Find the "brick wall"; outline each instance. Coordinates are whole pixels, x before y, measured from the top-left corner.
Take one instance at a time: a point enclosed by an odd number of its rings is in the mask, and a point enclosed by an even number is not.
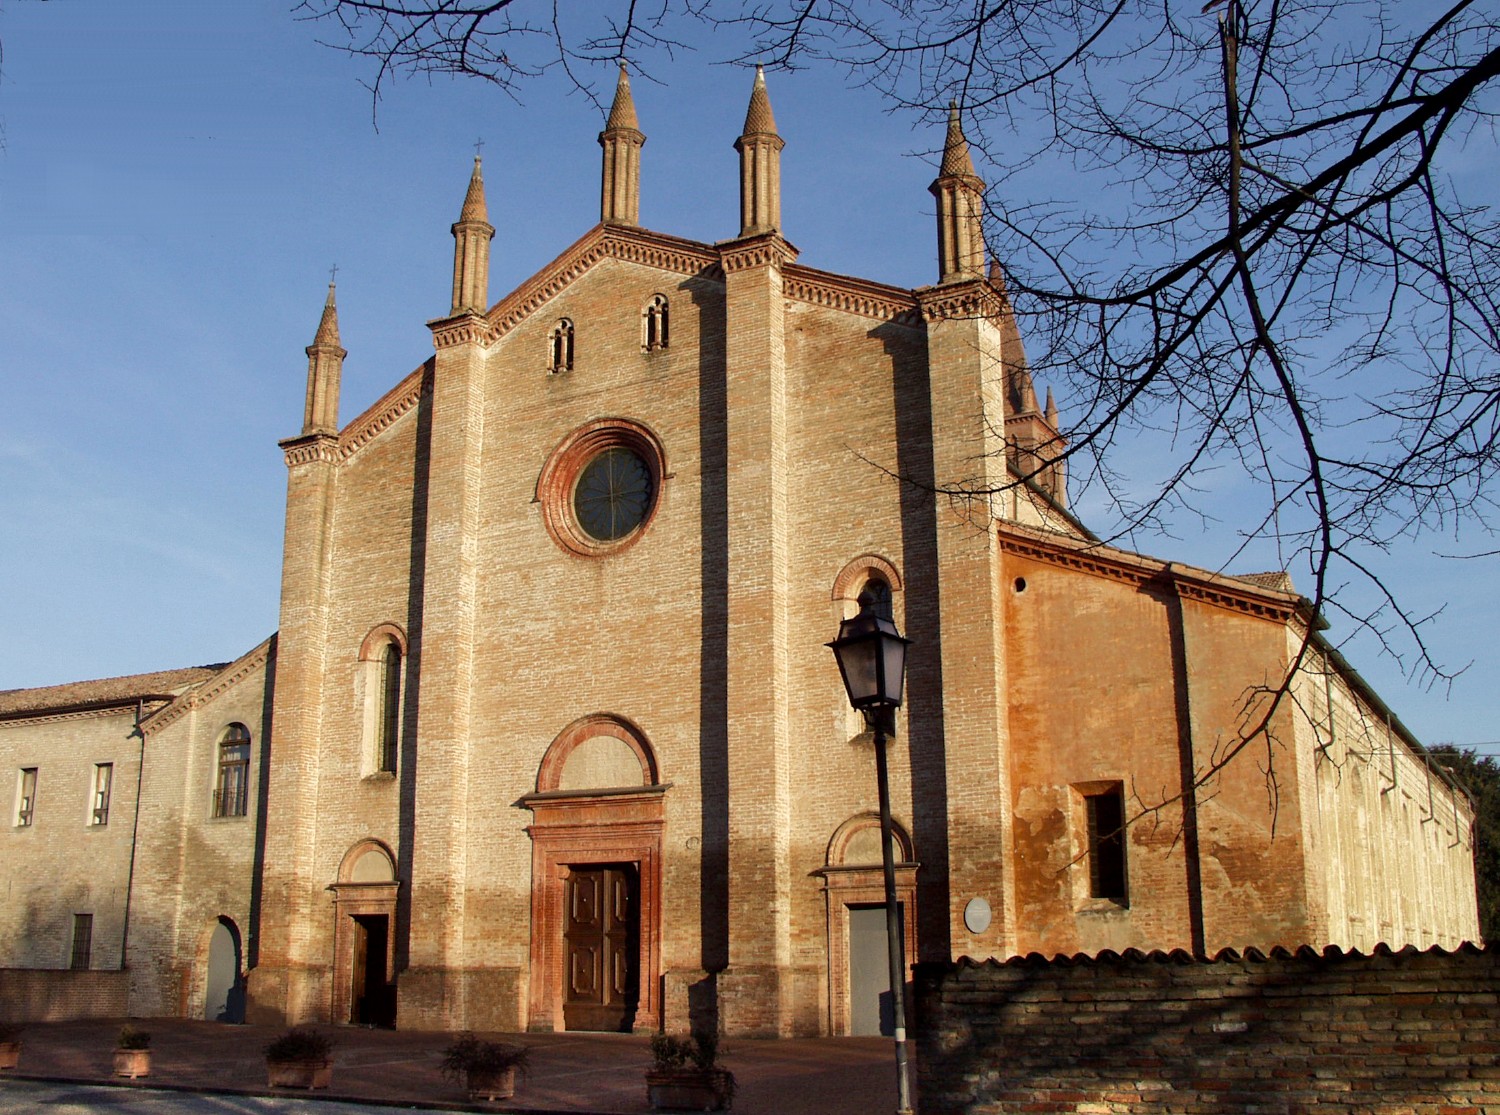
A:
[[[1214,962],[1193,962],[1184,952],[1050,962],[1033,957],[999,964],[924,965],[918,972],[920,1108],[924,1115],[954,1112],[1209,1113],[1255,1111],[1479,1114],[1500,1109],[1500,950],[1465,946],[1455,952],[1378,949],[1371,957],[1337,952],[1221,953]]]
[[[46,1022],[93,1018],[125,1017],[127,1013],[128,972],[119,970],[49,970],[0,968],[0,1018],[8,1022]]]

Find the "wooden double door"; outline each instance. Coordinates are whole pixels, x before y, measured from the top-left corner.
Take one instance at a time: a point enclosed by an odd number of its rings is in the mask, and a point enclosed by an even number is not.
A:
[[[636,864],[590,864],[570,867],[565,887],[564,935],[566,975],[563,1009],[566,1030],[630,1031],[634,1025],[640,997],[640,949],[639,870]]]

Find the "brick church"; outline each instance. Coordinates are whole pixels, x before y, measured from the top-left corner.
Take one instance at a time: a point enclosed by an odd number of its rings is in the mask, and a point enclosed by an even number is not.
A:
[[[984,267],[982,189],[955,113],[936,180],[937,282],[911,291],[807,267],[780,228],[780,135],[759,73],[742,131],[740,228],[712,245],[639,227],[641,130],[624,72],[604,130],[601,220],[539,272],[492,304],[487,290],[491,226],[478,159],[456,222],[451,311],[430,324],[435,348],[362,415],[339,419],[342,348],[332,286],[311,346],[301,433],[282,442],[288,473],[280,627],[231,664],[0,693],[0,761],[12,782],[0,839],[0,1012],[40,1018],[105,1013],[503,1030],[684,1030],[693,1019],[741,1036],[876,1032],[886,963],[872,737],[846,700],[827,642],[860,607],[885,610],[911,640],[907,693],[890,745],[898,884],[909,960],[1304,944],[1453,946],[1478,937],[1470,801],[1318,631],[1318,620],[1282,573],[1234,577],[1102,545],[1069,510],[1058,406],[1038,399],[1002,285]],[[1238,759],[1212,770],[1261,719],[1267,725]],[[996,493],[976,502],[935,494],[960,486]],[[1305,639],[1308,650],[1285,695],[1277,690]]]

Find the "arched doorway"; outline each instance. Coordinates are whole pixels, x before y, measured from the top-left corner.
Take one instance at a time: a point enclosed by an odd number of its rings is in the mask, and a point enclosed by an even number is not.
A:
[[[855,815],[839,826],[828,843],[825,867],[820,869],[827,905],[827,948],[830,1030],[834,1036],[893,1033],[879,818],[874,812]],[[903,826],[892,823],[897,897],[907,959],[916,957],[916,870],[910,838]]]
[[[665,787],[659,779],[654,755],[641,730],[621,717],[599,714],[576,720],[552,742],[539,767],[536,791],[522,800],[533,811],[532,922],[529,1028],[533,1030],[655,1030],[661,1023],[660,987],[661,849]]]
[[[212,930],[209,944],[205,985],[204,1018],[209,1021],[240,1023],[244,1022],[245,996],[240,935],[234,922],[226,917],[220,917]]]
[[[398,885],[391,850],[379,840],[367,839],[354,845],[342,860],[337,881],[332,887],[335,903],[333,1014],[334,1021],[388,1027],[395,1026],[397,1004],[394,977],[394,928]]]

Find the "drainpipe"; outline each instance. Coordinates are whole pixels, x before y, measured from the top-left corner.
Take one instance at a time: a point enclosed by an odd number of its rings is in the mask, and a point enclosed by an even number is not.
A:
[[[134,873],[139,825],[141,793],[144,776],[145,737],[141,725],[143,717],[143,706],[146,701],[159,702],[169,702],[175,699],[175,695],[149,694],[136,698],[135,733],[140,739],[135,803],[132,826],[131,847],[123,915],[119,971],[127,970],[127,953]]]

